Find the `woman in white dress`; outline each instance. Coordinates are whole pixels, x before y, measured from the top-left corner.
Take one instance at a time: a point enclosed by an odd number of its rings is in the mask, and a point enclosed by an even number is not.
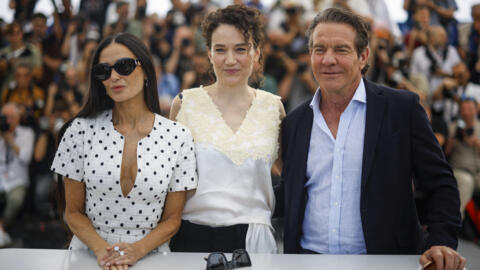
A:
[[[167,243],[179,228],[187,191],[196,187],[197,178],[193,139],[188,129],[182,125],[161,117],[156,86],[155,72],[147,49],[140,40],[129,34],[122,33],[105,38],[100,44],[93,57],[88,100],[79,114],[66,124],[59,135],[61,139],[52,167],[53,171],[63,176],[65,205],[65,218],[69,228],[74,234],[69,249],[89,249],[96,255],[99,265],[106,269],[126,269],[151,251],[168,250]]]
[[[196,191],[188,193],[179,232],[171,239],[170,246],[172,251],[195,252],[212,252],[216,251],[229,252],[241,248],[254,253],[275,253],[277,249],[273,234],[271,218],[274,207],[274,196],[271,181],[271,169],[278,155],[278,143],[281,120],[285,114],[280,98],[262,90],[254,89],[248,86],[248,79],[252,75],[254,64],[260,60],[260,51],[263,41],[263,26],[260,13],[255,9],[237,5],[232,5],[209,14],[203,23],[203,33],[208,49],[208,54],[217,81],[208,86],[185,90],[174,99],[170,118],[190,127],[195,143],[199,183]]]

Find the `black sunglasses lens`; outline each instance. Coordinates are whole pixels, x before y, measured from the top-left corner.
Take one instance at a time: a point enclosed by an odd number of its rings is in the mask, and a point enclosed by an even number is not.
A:
[[[124,59],[119,59],[113,66],[114,70],[120,75],[125,76],[131,74],[134,70],[136,66],[135,60],[130,58],[122,58]]]
[[[223,254],[219,253],[213,253],[209,255],[207,261],[207,270],[226,270],[228,269],[227,264],[227,260]]]
[[[251,261],[249,256],[246,250],[241,249],[239,250],[235,250],[232,254],[232,262],[234,267],[242,267],[251,266]]]
[[[111,73],[111,67],[107,64],[96,64],[93,69],[93,73],[96,78],[102,81],[106,80],[110,77]]]

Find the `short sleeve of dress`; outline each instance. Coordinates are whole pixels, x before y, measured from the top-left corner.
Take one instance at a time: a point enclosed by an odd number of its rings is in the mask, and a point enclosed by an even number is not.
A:
[[[85,130],[84,125],[84,119],[74,119],[70,126],[66,130],[60,142],[53,162],[51,168],[53,172],[78,181],[83,181],[84,171],[84,150],[83,152]]]
[[[194,189],[197,187],[197,181],[196,162],[194,144],[193,138],[189,129],[185,127],[180,127],[180,132],[183,138],[183,141],[180,147],[180,151],[178,153],[177,161],[176,165],[174,169],[173,177],[171,179],[168,190],[171,192],[178,191],[184,191]]]

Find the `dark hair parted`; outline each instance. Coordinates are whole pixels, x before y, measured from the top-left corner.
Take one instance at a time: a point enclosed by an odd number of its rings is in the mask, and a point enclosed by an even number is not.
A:
[[[104,111],[114,107],[114,101],[108,95],[102,82],[95,77],[92,71],[94,66],[98,63],[101,52],[108,46],[114,43],[123,45],[129,49],[140,61],[145,77],[144,87],[143,91],[144,101],[148,109],[154,113],[160,114],[160,108],[157,89],[157,83],[155,71],[152,61],[152,56],[141,40],[129,33],[119,33],[107,37],[100,42],[92,58],[89,71],[89,91],[85,103],[79,113],[70,120],[66,122],[58,133],[57,142],[60,142],[66,130],[75,118],[94,118]],[[65,209],[65,203],[63,181],[60,175],[57,184],[57,195],[60,217],[63,217],[63,213]]]
[[[354,42],[358,57],[368,47],[371,29],[370,25],[360,16],[355,14],[350,11],[346,9],[340,8],[330,8],[321,12],[316,15],[313,21],[307,29],[306,34],[309,40],[309,49],[311,50],[313,46],[313,32],[317,25],[323,23],[346,24],[351,26],[355,30],[356,34]],[[362,74],[365,74],[369,67],[368,63],[362,70]]]

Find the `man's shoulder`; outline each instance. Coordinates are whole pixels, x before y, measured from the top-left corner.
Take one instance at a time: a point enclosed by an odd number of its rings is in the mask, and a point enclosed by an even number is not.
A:
[[[385,109],[392,112],[396,113],[404,113],[412,108],[414,104],[419,102],[419,96],[411,91],[400,89],[391,88],[387,86],[381,85],[374,83],[370,82],[366,83],[367,95],[367,108],[370,106],[375,106],[380,103],[374,101],[379,101],[383,100],[384,104],[386,105]]]
[[[371,91],[373,94],[385,96],[388,99],[392,98],[400,101],[403,100],[407,100],[418,99],[418,95],[410,91],[402,89],[398,89],[379,84],[366,80],[365,79],[365,84],[367,91]],[[368,103],[368,93],[367,95],[367,105]]]
[[[304,102],[295,108],[293,111],[289,112],[283,121],[288,123],[292,121],[295,122],[299,120],[299,118],[302,118],[305,113],[306,112],[310,111],[310,113],[314,113],[313,112],[309,105],[311,103],[311,99],[308,99],[308,100]]]

